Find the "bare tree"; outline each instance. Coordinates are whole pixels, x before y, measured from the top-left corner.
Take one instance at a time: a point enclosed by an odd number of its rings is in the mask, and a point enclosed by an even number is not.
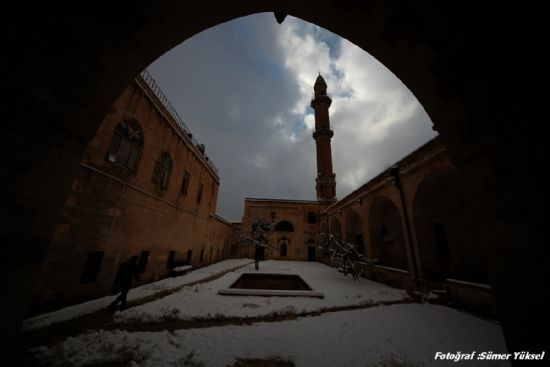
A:
[[[343,273],[344,275],[351,274],[354,280],[357,280],[362,275],[364,267],[368,262],[363,254],[358,251],[357,247],[348,242],[343,242],[338,234],[330,234],[320,233],[320,244],[319,248],[322,250],[324,255],[329,257],[330,265],[337,267],[338,271]]]
[[[254,248],[255,269],[259,271],[259,264],[262,251],[265,251],[265,249],[270,247],[270,242],[269,233],[273,225],[273,222],[264,218],[258,218],[252,223],[250,232],[244,235],[241,239],[241,241],[255,247]]]

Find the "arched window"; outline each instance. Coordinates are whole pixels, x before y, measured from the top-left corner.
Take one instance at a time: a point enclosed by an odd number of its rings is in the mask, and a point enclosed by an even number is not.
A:
[[[121,122],[116,126],[113,135],[107,158],[111,162],[124,166],[135,171],[137,168],[137,164],[142,151],[143,141],[142,131],[136,120],[130,119]]]
[[[311,212],[308,212],[308,216],[307,219],[309,224],[313,224],[316,223],[316,216],[314,212],[313,211],[309,211]]]
[[[168,152],[163,152],[157,160],[153,174],[152,180],[155,185],[162,189],[167,190],[168,186],[169,179],[172,167],[172,161]]]
[[[290,232],[294,231],[294,227],[293,227],[292,223],[286,220],[281,220],[283,221],[278,222],[275,227],[275,231]]]

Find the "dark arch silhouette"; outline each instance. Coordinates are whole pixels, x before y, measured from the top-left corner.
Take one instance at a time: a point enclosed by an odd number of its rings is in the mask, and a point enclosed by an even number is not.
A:
[[[538,271],[546,267],[544,222],[546,209],[539,198],[546,196],[546,184],[539,176],[545,154],[545,135],[540,133],[539,123],[544,120],[547,82],[544,74],[547,52],[545,11],[534,4],[456,2],[443,7],[431,2],[401,2],[389,1],[341,3],[333,1],[301,1],[283,2],[275,0],[227,3],[220,0],[206,0],[199,3],[159,0],[145,7],[140,5],[112,4],[106,13],[100,4],[87,6],[87,11],[65,16],[65,5],[49,3],[17,4],[10,7],[2,24],[7,54],[14,56],[6,59],[4,89],[10,91],[5,98],[13,115],[2,126],[2,146],[10,160],[5,172],[13,180],[3,191],[6,197],[2,215],[6,220],[2,242],[11,244],[10,262],[5,266],[6,278],[18,279],[18,284],[9,284],[6,292],[14,295],[5,325],[8,334],[14,335],[29,303],[27,294],[52,237],[54,222],[63,204],[86,144],[92,139],[101,121],[125,86],[146,66],[177,44],[214,25],[257,12],[274,11],[299,17],[346,38],[374,56],[407,85],[429,114],[451,158],[465,173],[480,180],[470,182],[470,208],[478,217],[477,235],[491,262],[493,287],[500,309],[509,350],[527,350],[539,345],[537,337],[543,326],[536,321],[544,318],[545,293],[537,291],[546,287]],[[528,303],[518,298],[512,284],[523,284]],[[32,149],[27,154],[12,156],[14,144]],[[526,195],[510,195],[511,189]],[[26,262],[28,253],[36,257]]]
[[[280,220],[275,226],[275,231],[288,232],[292,232],[294,231],[294,227],[292,223],[290,221],[286,220]]]

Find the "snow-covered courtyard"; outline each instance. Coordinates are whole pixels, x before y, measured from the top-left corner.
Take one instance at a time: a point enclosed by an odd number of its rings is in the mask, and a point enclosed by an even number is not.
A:
[[[434,360],[435,352],[452,353],[490,352],[505,353],[506,349],[500,325],[444,306],[413,303],[406,292],[364,279],[356,281],[321,263],[281,261],[261,262],[260,272],[300,275],[314,290],[324,293],[324,298],[218,295],[218,290],[228,288],[242,273],[256,272],[249,259],[229,260],[193,271],[188,274],[135,288],[130,293],[130,308],[109,316],[109,320],[87,330],[71,333],[58,341],[32,346],[29,353],[33,360],[48,365],[61,365],[200,366],[259,366],[263,365],[308,366],[425,366],[446,363]],[[24,329],[29,335],[38,330],[45,331],[50,327],[100,311],[112,300],[112,296],[25,320]],[[510,365],[507,361],[474,360],[470,365]],[[144,297],[150,297],[148,302],[136,302]]]

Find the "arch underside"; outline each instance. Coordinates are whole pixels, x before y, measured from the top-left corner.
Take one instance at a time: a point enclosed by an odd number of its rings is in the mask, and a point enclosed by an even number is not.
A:
[[[405,239],[403,231],[401,214],[394,203],[389,199],[385,197],[378,197],[373,203],[369,211],[369,224],[370,240],[374,255],[380,265],[402,269],[407,269],[407,255],[405,244]]]
[[[470,217],[464,215],[464,195],[461,188],[460,179],[456,172],[441,171],[432,173],[421,182],[416,192],[413,204],[413,211],[414,225],[424,277],[429,280],[443,281],[447,278],[460,279],[482,283],[488,282],[486,271],[481,261],[482,257],[478,249],[473,245],[472,230],[473,224]]]
[[[145,4],[110,4],[108,12],[100,5],[89,4],[86,11],[65,16],[65,5],[46,2],[14,5],[6,12],[9,16],[2,24],[7,54],[4,80],[5,100],[11,114],[2,126],[3,169],[8,180],[3,181],[3,223],[2,242],[11,244],[6,255],[10,260],[3,269],[8,279],[17,279],[17,284],[8,284],[6,292],[14,295],[5,324],[8,335],[15,335],[29,301],[25,290],[29,290],[48,249],[55,225],[87,143],[92,139],[116,98],[133,79],[153,61],[178,44],[209,27],[244,15],[275,10],[302,18],[346,38],[372,55],[392,71],[416,96],[432,120],[449,155],[466,177],[468,211],[473,216],[475,244],[489,261],[490,279],[498,301],[509,350],[527,350],[540,345],[536,332],[544,315],[544,274],[547,259],[543,233],[545,214],[541,198],[546,196],[546,188],[540,175],[546,145],[539,127],[546,117],[546,77],[541,75],[546,68],[545,12],[535,6],[460,2],[438,6],[430,2],[377,2],[293,1],[230,2],[206,0],[199,3],[161,1]],[[521,284],[524,302],[509,284]]]

